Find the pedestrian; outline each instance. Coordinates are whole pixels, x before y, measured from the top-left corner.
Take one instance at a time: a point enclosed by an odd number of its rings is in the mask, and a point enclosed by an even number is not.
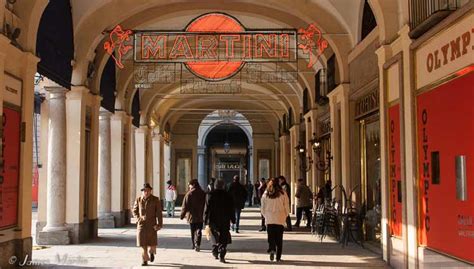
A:
[[[267,251],[270,255],[270,260],[273,261],[276,253],[276,261],[280,263],[281,259],[283,246],[283,240],[284,226],[286,222],[286,218],[289,213],[289,201],[288,197],[280,185],[277,179],[273,179],[268,182],[267,188],[262,198],[261,213],[266,218],[268,242],[269,246]]]
[[[242,210],[245,206],[245,202],[247,199],[247,191],[245,187],[241,184],[239,180],[239,176],[235,175],[233,178],[233,181],[230,186],[228,192],[231,196],[233,200],[233,204],[235,213],[236,223],[232,225],[232,230],[239,234],[239,228],[241,212]]]
[[[255,204],[259,204],[257,205],[260,206],[259,189],[260,185],[260,180],[257,179],[254,184],[255,196],[254,195],[255,199]]]
[[[142,247],[142,266],[147,266],[148,261],[153,262],[156,254],[157,238],[157,231],[161,229],[163,225],[162,210],[161,203],[159,198],[151,194],[153,188],[146,182],[141,190],[142,194],[135,201],[133,209],[133,215],[137,220],[137,246]]]
[[[288,196],[288,200],[290,200],[291,194],[291,188],[289,184],[287,182],[285,177],[281,175],[278,179],[279,179],[279,183],[283,190],[287,195]],[[288,215],[286,219],[286,230],[288,231],[292,231],[292,229],[291,218],[289,214]],[[290,202],[289,205],[290,207]]]
[[[200,247],[202,235],[203,221],[203,216],[205,204],[206,196],[205,192],[201,188],[199,184],[197,179],[192,179],[189,183],[189,190],[186,194],[183,200],[182,208],[180,218],[182,219],[187,218],[187,222],[190,224],[192,247],[196,252],[200,252]]]
[[[205,216],[205,223],[210,227],[212,243],[212,254],[215,259],[220,259],[220,262],[225,263],[225,257],[227,250],[227,245],[232,243],[230,231],[230,223],[236,223],[232,196],[224,190],[225,182],[220,179],[215,182],[215,190],[209,193],[206,205]]]
[[[260,202],[260,208],[261,206],[261,199],[266,189],[266,183],[265,178],[261,178],[259,182],[259,186],[257,191]],[[261,227],[259,231],[266,231],[265,219],[262,213],[261,218]]]
[[[310,228],[311,226],[311,221],[312,215],[311,217],[312,197],[312,193],[308,186],[306,185],[304,180],[302,178],[298,179],[298,184],[295,195],[296,199],[297,214],[297,218],[296,222],[294,226],[299,228],[302,215],[303,211],[305,212],[306,218],[307,219],[306,228]]]
[[[209,193],[213,191],[214,189],[215,184],[216,180],[217,179],[212,177],[207,187],[207,193]]]
[[[167,183],[168,187],[167,185],[165,196],[166,205],[167,215],[169,217],[174,217],[175,209],[175,202],[177,198],[177,196],[176,187],[173,185],[171,180],[168,180]]]
[[[253,199],[254,187],[253,183],[249,180],[248,179],[246,187],[247,189],[248,206],[251,207],[252,207],[253,203]]]

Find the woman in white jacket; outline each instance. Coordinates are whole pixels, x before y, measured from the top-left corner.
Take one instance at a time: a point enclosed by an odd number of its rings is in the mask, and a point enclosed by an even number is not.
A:
[[[276,253],[276,260],[277,262],[281,261],[283,238],[284,226],[286,223],[286,218],[289,213],[289,202],[288,197],[277,180],[272,178],[267,185],[266,190],[261,199],[261,212],[266,221],[269,247],[268,251],[270,254],[270,260],[273,261]]]

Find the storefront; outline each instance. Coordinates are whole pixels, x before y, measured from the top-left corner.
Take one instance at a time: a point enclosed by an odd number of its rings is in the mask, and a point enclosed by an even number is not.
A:
[[[21,111],[22,89],[22,81],[8,74],[5,74],[5,85],[3,109],[3,115],[0,122],[1,143],[0,162],[0,230],[18,225],[18,205],[19,191],[20,169],[20,151],[21,129]]]
[[[427,249],[474,264],[474,204],[473,200],[474,192],[474,127],[473,123],[474,111],[472,104],[474,97],[474,13],[467,11],[465,15],[452,19],[450,27],[439,28],[437,33],[419,40],[413,44],[416,66],[416,106],[418,162],[419,236],[419,243],[423,250]]]
[[[346,190],[349,196],[351,191],[355,193],[360,193],[360,202],[362,210],[365,211],[364,237],[366,241],[380,242],[381,236],[381,178],[380,155],[380,130],[379,107],[379,92],[377,87],[368,93],[359,98],[355,103],[355,118],[359,131],[359,149],[360,171],[360,183],[353,185],[350,190]]]
[[[315,157],[317,173],[317,190],[324,185],[326,181],[331,180],[331,134],[331,126],[329,117],[321,120],[318,124],[318,135],[317,135],[320,148],[315,152],[316,156]]]

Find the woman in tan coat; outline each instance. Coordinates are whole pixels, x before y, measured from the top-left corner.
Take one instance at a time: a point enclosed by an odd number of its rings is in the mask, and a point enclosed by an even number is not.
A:
[[[159,198],[151,194],[152,188],[147,182],[141,190],[143,194],[137,198],[134,205],[133,212],[134,217],[137,219],[137,246],[142,247],[142,257],[143,261],[142,266],[147,266],[148,261],[153,262],[157,244],[157,231],[163,226],[162,210],[161,203]]]

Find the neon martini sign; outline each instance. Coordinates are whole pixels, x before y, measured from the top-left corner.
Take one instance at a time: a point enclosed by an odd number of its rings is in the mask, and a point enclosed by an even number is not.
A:
[[[302,54],[310,54],[308,68],[316,63],[317,59],[327,46],[327,41],[322,39],[322,35],[318,28],[312,24],[307,29],[293,30],[248,30],[235,18],[229,15],[221,13],[209,13],[198,17],[188,24],[184,31],[139,31],[123,30],[121,26],[117,26],[110,34],[110,41],[105,42],[104,47],[109,54],[113,57],[118,67],[123,68],[122,58],[133,48],[133,58],[135,63],[183,63],[192,74],[208,81],[220,81],[230,78],[240,71],[246,63],[293,63],[298,61],[298,48],[302,49]],[[298,44],[298,33],[303,43]]]

